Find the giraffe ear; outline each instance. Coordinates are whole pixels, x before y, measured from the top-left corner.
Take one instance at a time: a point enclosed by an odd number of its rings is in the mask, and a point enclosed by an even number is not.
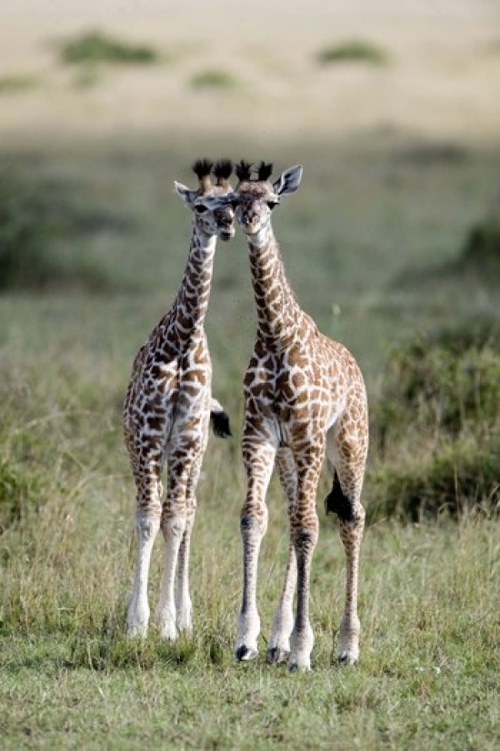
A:
[[[273,184],[273,187],[277,195],[282,196],[295,192],[298,188],[302,179],[303,169],[302,165],[298,165],[285,170],[282,174]]]
[[[192,208],[194,201],[198,194],[194,191],[191,190],[181,183],[174,180],[174,187],[175,191],[188,208]]]

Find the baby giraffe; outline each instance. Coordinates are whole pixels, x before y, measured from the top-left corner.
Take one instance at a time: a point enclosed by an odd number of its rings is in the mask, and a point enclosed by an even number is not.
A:
[[[233,164],[227,160],[218,161],[213,169],[215,184],[211,180],[212,162],[200,159],[192,167],[198,178],[198,190],[192,190],[175,181],[175,191],[193,214],[190,250],[181,285],[170,309],[159,322],[135,357],[124,407],[124,432],[137,492],[136,530],[138,549],[136,572],[127,616],[127,633],[131,636],[146,636],[149,621],[148,580],[153,543],[161,525],[165,543],[165,562],[157,615],[161,637],[174,640],[180,631],[190,633],[192,629],[192,608],[189,590],[189,564],[190,542],[197,503],[195,493],[208,440],[210,417],[216,434],[223,436],[230,434],[228,417],[220,405],[211,395],[212,366],[204,326],[209,299],[217,236],[226,241],[234,235],[234,212],[230,205],[214,209],[208,208],[204,202],[207,197],[225,196],[232,190],[229,181]],[[168,468],[164,500],[161,477],[165,462]]]
[[[232,197],[227,198],[235,208],[236,219],[247,237],[257,317],[257,333],[253,352],[244,380],[245,409],[242,442],[243,461],[247,477],[247,490],[240,521],[243,544],[244,579],[235,650],[237,660],[248,660],[257,656],[260,622],[256,601],[257,571],[260,546],[267,527],[266,494],[275,463],[288,498],[288,514],[290,534],[289,559],[283,588],[267,648],[268,662],[280,662],[288,658],[289,670],[309,670],[314,637],[309,618],[310,569],[318,534],[316,495],[320,473],[326,454],[333,468],[333,487],[326,500],[326,510],[337,514],[340,521],[340,533],[347,559],[346,599],[340,627],[339,662],[354,663],[358,658],[360,625],[357,612],[358,567],[365,513],[360,501],[368,447],[368,409],[364,381],[356,361],[346,348],[321,333],[312,319],[300,307],[288,283],[271,223],[272,213],[283,197],[298,190],[303,171],[301,165],[288,169],[275,182],[270,182],[272,165],[260,164],[256,180],[252,178],[251,165],[241,161],[236,170],[239,183]],[[292,608],[295,590],[297,594],[295,615]]]

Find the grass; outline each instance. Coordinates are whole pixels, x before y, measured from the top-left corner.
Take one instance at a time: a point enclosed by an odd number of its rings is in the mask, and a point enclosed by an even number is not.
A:
[[[241,583],[239,511],[245,489],[240,459],[241,377],[253,340],[254,316],[245,243],[241,237],[218,249],[208,327],[214,365],[214,393],[231,412],[234,437],[227,441],[211,439],[205,463],[193,542],[192,581],[195,635],[172,646],[161,642],[153,629],[145,642],[128,642],[123,632],[135,554],[133,535],[134,491],[121,436],[120,411],[134,353],[173,298],[186,260],[189,217],[171,190],[174,178],[189,183],[188,166],[199,147],[188,139],[176,148],[153,142],[64,147],[1,156],[7,174],[26,178],[37,197],[48,183],[59,186],[50,203],[70,210],[62,233],[49,237],[47,251],[58,257],[65,247],[67,267],[78,277],[82,257],[112,283],[109,289],[58,286],[35,292],[22,287],[5,288],[0,298],[0,485],[0,560],[2,584],[0,595],[0,729],[3,749],[136,748],[139,744],[165,748],[282,749],[496,749],[499,718],[499,522],[493,513],[478,514],[466,507],[455,522],[447,515],[414,523],[381,517],[366,530],[360,583],[361,661],[355,668],[339,668],[333,659],[344,584],[344,557],[337,530],[321,509],[329,478],[323,478],[319,496],[321,535],[313,563],[311,617],[316,637],[311,674],[292,676],[264,664],[265,644],[281,583],[286,553],[285,503],[274,480],[269,493],[270,521],[260,561],[259,598],[263,628],[260,659],[246,666],[233,663],[232,650]],[[408,157],[412,143],[353,141],[344,145],[274,144],[275,170],[300,161],[306,166],[301,190],[281,206],[274,219],[289,277],[302,305],[315,316],[324,331],[346,342],[364,367],[375,422],[380,419],[374,406],[384,399],[387,355],[406,341],[438,341],[430,333],[483,314],[489,319],[498,308],[498,293],[479,278],[440,277],[438,283],[429,271],[459,258],[470,229],[481,222],[496,190],[500,153],[468,151],[458,160],[429,159],[424,167]],[[415,474],[434,482],[427,460],[436,440],[424,410],[417,430],[401,430],[382,449],[373,441],[364,502],[376,504],[378,491],[389,493],[411,458]],[[152,563],[151,604],[156,605],[163,560],[159,538]],[[237,159],[259,152],[257,143],[233,142],[222,150]],[[103,211],[106,221],[90,233],[79,218]],[[470,435],[478,421],[473,404],[466,424]],[[206,143],[206,154],[221,155],[221,143]],[[477,480],[466,493],[479,492]],[[415,269],[423,272],[412,287]]]

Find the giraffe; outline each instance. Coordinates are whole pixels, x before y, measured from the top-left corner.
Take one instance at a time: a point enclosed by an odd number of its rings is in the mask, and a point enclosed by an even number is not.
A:
[[[127,635],[146,636],[149,621],[148,582],[151,555],[156,536],[161,526],[165,543],[165,554],[160,596],[156,615],[160,636],[174,641],[180,632],[192,633],[192,607],[189,589],[189,566],[190,542],[197,502],[195,494],[208,437],[210,418],[215,434],[222,436],[230,435],[229,419],[219,402],[211,396],[212,367],[204,326],[209,299],[217,236],[226,241],[234,236],[234,212],[231,206],[209,209],[204,202],[207,197],[224,196],[231,190],[230,182],[233,166],[229,160],[221,160],[214,165],[209,160],[197,160],[192,168],[198,178],[198,189],[192,190],[175,181],[175,191],[193,215],[190,249],[181,284],[173,303],[136,355],[125,400],[123,416],[125,441],[135,482],[137,505],[135,523],[138,550],[134,582],[127,615]],[[166,494],[163,500],[162,471],[166,462],[167,466]]]
[[[361,372],[353,356],[344,346],[321,333],[310,316],[301,309],[290,287],[271,224],[271,217],[281,198],[296,191],[301,181],[303,169],[299,166],[288,169],[274,182],[269,182],[273,166],[261,163],[254,180],[250,163],[242,162],[235,168],[239,182],[233,195],[226,198],[235,208],[236,220],[247,237],[253,288],[257,314],[257,332],[252,356],[244,378],[244,398],[245,410],[242,441],[242,455],[247,478],[247,489],[240,519],[243,548],[243,593],[238,620],[235,656],[239,661],[257,657],[260,622],[256,599],[258,557],[268,518],[266,495],[272,473],[275,466],[287,496],[290,539],[285,579],[267,647],[267,662],[274,663],[287,661],[290,670],[309,670],[314,637],[309,618],[310,571],[319,525],[316,509],[316,492],[325,455],[333,468],[333,484],[325,503],[327,512],[335,512],[339,518],[340,534],[346,556],[346,597],[339,633],[338,662],[353,663],[358,660],[360,623],[357,614],[358,568],[365,513],[360,501],[368,448],[368,410],[365,386]],[[293,609],[295,590],[297,595],[295,615]]]

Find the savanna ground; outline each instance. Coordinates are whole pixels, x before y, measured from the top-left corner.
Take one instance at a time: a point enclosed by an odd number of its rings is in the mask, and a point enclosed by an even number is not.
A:
[[[1,748],[414,749],[497,749],[500,717],[500,537],[496,513],[500,451],[498,385],[500,374],[498,225],[500,153],[500,27],[495,2],[379,2],[375,11],[369,3],[291,2],[283,9],[260,2],[236,13],[233,3],[149,2],[146,10],[136,4],[3,1],[0,13],[0,698]],[[134,490],[122,443],[120,413],[133,355],[175,295],[186,257],[189,217],[171,190],[174,179],[190,182],[189,163],[200,155],[273,160],[277,170],[301,162],[306,170],[300,191],[281,205],[274,222],[290,279],[300,301],[326,333],[343,341],[355,354],[365,373],[372,409],[372,446],[364,496],[369,518],[362,555],[360,613],[363,628],[360,665],[341,669],[335,663],[335,637],[343,596],[344,558],[334,521],[322,512],[329,477],[325,476],[318,499],[321,531],[312,574],[313,672],[291,676],[258,660],[245,666],[232,661],[232,647],[241,586],[239,514],[245,486],[239,455],[241,378],[252,343],[254,318],[245,244],[241,236],[218,248],[208,330],[214,363],[214,392],[231,413],[234,437],[224,443],[212,437],[205,462],[193,543],[192,584],[196,630],[193,638],[169,646],[151,634],[144,643],[126,642],[123,626],[135,554],[133,534]],[[275,481],[269,493],[270,522],[261,557],[259,597],[263,627],[262,654],[282,579],[286,553],[283,497]],[[92,29],[155,51],[150,63],[63,62],[60,44]],[[358,61],[320,62],[337,56],[339,44],[357,42]],[[158,592],[162,554],[159,538],[152,568],[151,605]]]

